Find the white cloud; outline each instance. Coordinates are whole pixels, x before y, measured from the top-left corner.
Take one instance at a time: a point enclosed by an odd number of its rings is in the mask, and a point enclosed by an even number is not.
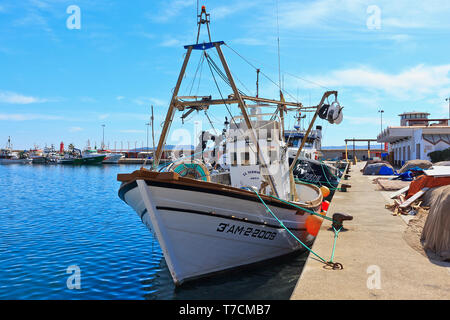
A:
[[[421,64],[397,73],[388,73],[366,66],[337,70],[329,72],[326,76],[305,76],[305,78],[326,87],[338,89],[347,87],[364,89],[378,91],[383,91],[387,94],[406,99],[413,97],[423,97],[430,94],[437,94],[438,90],[446,91],[450,86],[450,64],[446,65],[430,66]],[[300,86],[310,88],[315,86],[306,82],[295,80],[293,84],[290,80],[289,85],[293,88]]]
[[[126,98],[123,96],[118,96],[117,95],[116,100],[120,101]]]
[[[447,0],[431,0],[427,1],[417,0],[398,0],[394,1],[388,0],[363,0],[359,1],[349,0],[318,0],[314,1],[288,1],[279,3],[279,23],[280,29],[289,29],[293,30],[304,29],[326,29],[330,31],[343,33],[350,30],[368,31],[366,23],[373,12],[367,12],[369,6],[376,5],[380,10],[381,26],[381,30],[410,29],[416,29],[421,28],[429,30],[434,29],[446,30],[450,25],[450,19],[448,19],[450,8],[450,2]],[[276,23],[276,16],[273,8],[267,8],[266,13],[262,15],[261,22],[272,29]]]
[[[134,129],[131,129],[127,130],[120,130],[121,133],[143,133],[146,131],[144,130],[138,130]]]
[[[178,47],[182,46],[182,42],[180,40],[173,38],[171,39],[167,39],[163,41],[160,45],[160,46],[165,47]]]
[[[164,23],[170,21],[181,13],[183,9],[189,7],[194,6],[194,1],[188,0],[174,0],[170,1],[164,1],[161,6],[157,13],[152,12],[147,14],[150,19],[155,22]]]
[[[251,38],[248,37],[244,38],[239,38],[232,40],[233,43],[245,45],[254,46],[260,46],[267,45],[267,42],[261,39],[255,38]]]
[[[83,128],[79,127],[70,127],[69,130],[69,132],[78,132],[83,130]]]
[[[39,120],[63,120],[64,118],[60,116],[56,116],[40,114],[0,114],[0,122],[1,120],[12,121],[20,121]]]
[[[152,105],[150,104],[157,105],[166,105],[166,102],[163,100],[155,98],[149,97],[140,97],[133,99],[133,102],[138,105]]]
[[[258,2],[252,1],[246,0],[248,1],[243,1],[230,4],[231,3],[227,3],[227,4],[222,6],[212,7],[210,12],[211,16],[211,20],[212,19],[216,20],[225,18],[231,15],[234,15],[240,12],[246,13],[244,11],[255,6],[259,4]]]
[[[31,96],[27,96],[13,92],[5,91],[0,91],[0,103],[17,104],[23,104],[40,103],[47,102],[50,100],[41,98]]]

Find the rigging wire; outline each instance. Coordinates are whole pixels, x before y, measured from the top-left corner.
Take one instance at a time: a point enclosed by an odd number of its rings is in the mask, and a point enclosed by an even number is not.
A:
[[[286,71],[283,71],[283,73],[298,79],[309,83],[327,90],[331,90],[329,88],[316,82],[298,76]],[[248,64],[256,70],[256,66],[234,49],[227,44],[224,45],[227,47],[242,59]],[[261,71],[262,74],[271,82],[279,88],[280,88],[281,91],[281,87],[277,84],[269,77],[264,73]],[[295,97],[286,90],[282,90],[282,91],[296,101],[297,101]],[[258,63],[265,66],[269,65],[259,62]],[[268,67],[273,70],[273,67]]]
[[[247,92],[252,93],[253,91],[249,89],[248,88],[237,76],[235,76],[237,75],[230,71],[231,75],[232,73],[233,78],[237,80],[242,86],[243,87],[244,87],[246,91],[247,89]],[[213,51],[213,52],[218,59],[220,59],[220,58],[217,54],[217,53]]]
[[[242,131],[242,130],[238,125],[233,116],[229,108],[227,103],[226,103],[219,86],[217,82],[211,65],[206,52],[205,53],[206,57],[207,55],[207,60],[210,71],[217,89],[226,108],[232,120],[236,126],[237,129],[241,132],[242,136],[246,136],[245,135]],[[256,152],[252,147],[250,144],[249,147],[254,152]]]
[[[278,84],[267,75],[263,72],[260,69],[260,73],[267,79],[277,87],[279,88],[279,90],[285,93],[293,99],[293,100],[298,102],[295,97],[286,90],[282,90],[281,86]],[[256,70],[258,69],[257,67],[235,50],[231,47],[229,45],[225,44],[225,46],[229,48],[231,50],[248,64]]]
[[[276,0],[276,13],[277,31],[277,36],[278,54],[278,67],[279,83],[280,91],[281,89],[281,65],[280,50],[280,46],[279,27],[279,19],[278,4],[278,0]]]
[[[198,63],[196,70],[194,74],[193,81],[192,79],[191,87],[189,91],[189,95],[191,95],[193,87],[195,83],[196,77],[201,65],[203,64],[203,60],[204,58],[202,54],[201,56]],[[200,83],[200,80],[199,81]]]

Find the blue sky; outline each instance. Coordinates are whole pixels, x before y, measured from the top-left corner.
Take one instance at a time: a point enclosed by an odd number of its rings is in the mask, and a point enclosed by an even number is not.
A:
[[[0,0],[0,148],[11,135],[15,148],[29,148],[36,144],[41,147],[52,144],[73,143],[83,149],[88,139],[99,147],[102,137],[102,124],[105,124],[105,141],[112,149],[115,143],[118,148],[145,144],[150,105],[154,104],[156,133],[160,130],[185,52],[183,45],[194,43],[196,34],[196,0],[148,1]],[[383,125],[398,125],[398,113],[416,110],[427,111],[435,118],[448,117],[448,104],[444,99],[450,96],[450,2],[446,0],[417,1],[353,0],[283,1],[207,1],[199,1],[211,14],[212,40],[223,40],[228,44],[223,49],[238,85],[246,93],[255,94],[256,71],[236,55],[229,47],[237,51],[274,81],[278,82],[277,35],[277,6],[278,12],[282,76],[287,99],[297,99],[305,105],[316,105],[326,89],[338,90],[345,113],[344,120],[339,126],[318,122],[324,126],[324,145],[342,145],[345,138],[375,138],[380,129],[379,108],[384,110]],[[192,57],[180,94],[197,93],[219,97],[206,64],[202,68],[200,85],[192,81],[200,57],[197,52]],[[192,116],[185,124],[181,123],[178,112],[172,129],[176,132],[167,143],[187,142],[183,129],[193,132],[193,122],[201,119],[203,129],[211,128],[202,113]],[[67,29],[67,8],[72,5],[80,7],[80,29]],[[261,76],[260,96],[277,99],[277,86]],[[211,107],[209,114],[215,128],[221,130],[226,112],[219,107]],[[221,89],[226,96],[232,91],[222,84]],[[286,120],[286,125],[293,125],[293,118]],[[204,32],[200,38],[206,40]]]

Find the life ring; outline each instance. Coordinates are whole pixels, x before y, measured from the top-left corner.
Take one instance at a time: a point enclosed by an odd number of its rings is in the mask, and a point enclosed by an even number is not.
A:
[[[168,171],[176,172],[182,177],[184,177],[207,182],[211,181],[209,170],[207,169],[206,165],[201,162],[197,160],[191,160],[187,159],[176,163],[172,163],[168,168]]]

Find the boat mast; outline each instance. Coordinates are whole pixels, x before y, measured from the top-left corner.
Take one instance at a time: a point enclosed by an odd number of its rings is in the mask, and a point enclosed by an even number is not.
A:
[[[196,44],[198,44],[200,34],[201,26],[202,24],[206,24],[207,30],[208,32],[209,42],[212,42],[210,32],[209,26],[210,20],[210,14],[206,13],[206,9],[204,5],[203,7],[202,5],[201,12],[198,16],[197,14],[198,19],[197,21],[198,27],[198,31],[197,35]]]
[[[167,136],[168,131],[173,120],[175,108],[175,98],[178,94],[179,89],[184,76],[185,72],[193,47],[194,46],[188,46],[187,51],[180,73],[175,87],[173,93],[168,112],[165,119],[164,124],[161,135],[159,140],[158,145],[152,166],[153,169],[156,169],[158,167],[162,154],[163,149]]]
[[[231,86],[234,93],[234,98],[238,98],[238,104],[249,131],[251,140],[256,147],[256,153],[259,161],[263,170],[264,171],[268,170],[268,166],[264,158],[263,154],[260,150],[260,146],[249,117],[246,110],[246,106],[236,86],[233,78],[226,61],[224,57],[219,43],[215,42],[215,46],[224,69]],[[262,177],[266,176],[270,187],[275,196],[279,196],[278,192],[276,188],[274,180],[272,176],[269,172],[265,172],[267,173]]]
[[[152,166],[153,170],[158,167],[162,154],[163,149],[167,136],[168,131],[173,120],[175,108],[175,103],[181,83],[183,79],[188,62],[192,51],[194,47],[193,45],[187,47],[187,52],[178,78],[177,83],[174,89],[168,112],[165,119],[163,129],[159,140],[158,145]],[[197,17],[198,31],[197,35],[196,44],[198,44],[200,34],[201,26],[202,24],[206,24],[208,32],[209,39],[211,43],[211,40],[209,26],[209,14],[207,14],[205,6],[202,6],[201,13]]]
[[[152,134],[152,148],[153,154],[155,150],[154,151],[155,146],[154,131],[154,120],[153,105],[151,105],[151,118]]]

